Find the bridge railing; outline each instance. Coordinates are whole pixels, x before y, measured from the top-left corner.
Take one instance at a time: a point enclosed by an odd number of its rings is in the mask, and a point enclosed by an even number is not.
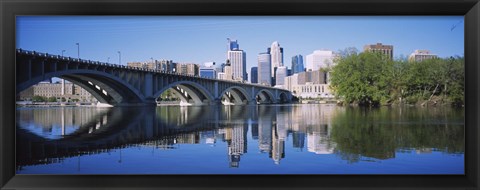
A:
[[[193,75],[181,73],[172,72],[168,71],[151,69],[145,68],[128,66],[104,62],[88,60],[81,59],[64,56],[38,52],[20,49],[16,49],[17,53],[21,53],[24,54],[37,56],[42,57],[56,59],[72,61],[89,64],[93,65],[97,65],[106,66],[125,69],[131,69],[135,70],[142,71],[157,73],[167,74],[179,76],[184,76],[201,78],[209,80],[214,80],[232,83],[238,83],[255,86],[265,88],[270,88],[274,89],[287,90],[263,85],[262,84],[246,83],[243,81],[235,81],[222,79],[218,79],[207,77],[202,77],[198,75]]]

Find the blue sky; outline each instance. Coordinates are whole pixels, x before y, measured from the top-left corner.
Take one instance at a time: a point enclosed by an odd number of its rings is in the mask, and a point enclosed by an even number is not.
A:
[[[464,56],[464,31],[463,16],[365,16],[359,17],[333,16],[207,16],[17,16],[16,43],[18,48],[60,55],[65,50],[64,56],[77,57],[77,47],[76,43],[80,43],[80,58],[113,63],[119,63],[119,56],[117,51],[121,51],[121,61],[123,65],[127,62],[167,59],[177,62],[191,62],[202,65],[206,62],[214,61],[219,64],[226,61],[227,38],[238,39],[239,47],[247,53],[247,72],[250,73],[250,67],[257,65],[257,54],[266,51],[273,41],[278,41],[284,49],[284,64],[291,68],[291,57],[297,54],[305,56],[319,49],[339,50],[352,47],[362,50],[364,45],[378,42],[394,46],[394,57],[407,56],[416,49],[427,49],[441,57],[458,56]]]

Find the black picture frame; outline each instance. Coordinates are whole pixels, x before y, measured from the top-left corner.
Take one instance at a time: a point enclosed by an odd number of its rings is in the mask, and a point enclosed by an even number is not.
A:
[[[480,72],[479,68],[480,42],[480,5],[479,0],[320,0],[157,0],[107,0],[101,1],[85,0],[0,0],[0,61],[0,103],[1,107],[0,122],[0,189],[143,189],[336,189],[426,189],[479,189],[479,140],[480,136],[478,128],[479,89]],[[466,137],[465,152],[465,175],[260,175],[98,175],[15,175],[15,44],[15,18],[19,15],[465,15],[465,69],[466,73],[465,102],[465,133]]]

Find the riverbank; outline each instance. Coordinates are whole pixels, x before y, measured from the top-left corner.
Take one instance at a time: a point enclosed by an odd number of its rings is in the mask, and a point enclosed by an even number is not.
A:
[[[81,106],[85,107],[86,106],[91,107],[89,106],[94,107],[98,105],[96,103],[86,102],[79,102],[75,103],[71,102],[66,102],[62,103],[56,102],[16,102],[17,107],[18,106],[25,107],[74,107]]]

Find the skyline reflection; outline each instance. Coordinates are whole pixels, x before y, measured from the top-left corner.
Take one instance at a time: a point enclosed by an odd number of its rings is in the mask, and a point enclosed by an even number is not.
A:
[[[463,112],[458,110],[427,110],[407,108],[397,109],[382,108],[368,111],[358,108],[339,107],[334,105],[292,105],[288,106],[264,105],[260,106],[191,106],[187,107],[173,106],[150,108],[111,108],[107,109],[85,108],[41,109],[17,109],[17,168],[34,165],[60,162],[71,157],[114,152],[130,147],[150,147],[154,150],[166,151],[171,150],[182,150],[183,145],[207,145],[217,151],[223,151],[226,158],[228,168],[242,168],[241,161],[257,154],[261,157],[268,157],[273,165],[280,165],[289,158],[289,154],[297,152],[319,156],[332,155],[350,163],[394,159],[397,152],[412,152],[416,154],[431,154],[438,151],[450,154],[463,154],[464,150]],[[405,123],[406,119],[412,121],[412,117],[418,117],[413,122]],[[210,159],[226,159],[217,156]]]

